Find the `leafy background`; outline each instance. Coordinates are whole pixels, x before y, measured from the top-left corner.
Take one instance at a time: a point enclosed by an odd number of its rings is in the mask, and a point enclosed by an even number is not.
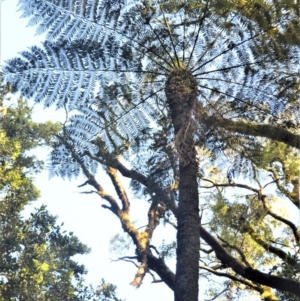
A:
[[[75,187],[78,183],[72,184],[72,188],[69,189],[65,181],[63,185],[59,179],[57,184],[53,186],[47,183],[53,183],[52,181],[48,182],[46,179],[42,179],[43,187],[47,182],[46,186],[51,189],[45,194],[50,196],[49,201],[55,208],[62,207],[68,204],[64,210],[68,216],[72,216],[72,222],[82,226],[78,231],[82,231],[82,241],[90,244],[85,240],[88,232],[92,234],[88,236],[94,241],[100,241],[99,250],[93,264],[98,263],[100,258],[104,257],[103,250],[107,250],[104,240],[101,235],[102,240],[99,240],[100,234],[102,234],[104,228],[106,233],[110,231],[107,230],[107,225],[111,225],[114,221],[107,218],[104,212],[100,210],[98,199],[97,200],[89,196],[87,197],[76,198],[77,194]],[[113,271],[110,264],[110,267],[105,269],[105,276]],[[117,275],[119,270],[124,268],[118,265],[116,271],[111,274],[113,275]],[[57,112],[50,111],[51,115],[48,112],[48,117],[57,116]],[[70,195],[63,195],[62,192],[67,190],[74,192]],[[80,211],[76,215],[75,208],[80,208]],[[128,265],[125,265],[124,269],[128,270]],[[141,207],[136,211],[138,212],[143,209]],[[100,269],[98,267],[97,272],[97,276]],[[78,232],[75,233],[81,238]],[[39,116],[44,116],[40,112]],[[57,191],[57,196],[53,193]],[[152,293],[154,290],[150,291],[153,298]],[[11,53],[9,57],[13,56]],[[94,206],[90,204],[93,202]],[[100,215],[104,213],[104,216]],[[124,278],[122,280],[124,284]],[[113,280],[109,279],[107,280],[111,281]],[[74,229],[72,225],[72,230]],[[134,212],[133,217],[134,219]]]
[[[89,246],[92,250],[90,254],[76,258],[77,261],[85,265],[89,272],[86,276],[87,283],[98,284],[102,278],[109,282],[116,284],[120,298],[125,298],[130,301],[139,300],[153,300],[153,298],[159,298],[163,295],[166,300],[171,300],[173,297],[173,292],[166,287],[165,284],[149,284],[153,280],[149,277],[146,277],[142,286],[138,290],[129,285],[137,269],[132,264],[123,262],[111,263],[110,258],[113,259],[117,257],[109,252],[109,241],[116,234],[120,232],[119,224],[114,217],[101,208],[99,197],[95,195],[83,195],[78,193],[85,189],[78,189],[77,185],[81,184],[86,180],[82,178],[76,180],[70,181],[55,177],[49,180],[49,175],[48,171],[44,171],[36,178],[36,185],[41,191],[41,198],[25,211],[28,213],[41,204],[46,204],[49,211],[53,214],[58,216],[58,223],[64,222],[64,228],[73,232],[81,241]],[[27,27],[28,19],[20,19],[21,12],[17,12],[18,0],[9,0],[1,3],[1,40],[2,44],[1,55],[1,64],[6,60],[15,56],[18,52],[38,43],[43,40],[43,36],[35,36],[35,29],[32,27]],[[39,104],[34,106],[34,121],[41,122],[47,120],[60,121],[64,121],[64,112],[49,108],[44,110],[42,105]],[[147,206],[140,202],[133,202],[132,211],[133,221],[139,214],[139,212],[147,210]],[[47,158],[48,150],[39,148],[36,153],[40,158],[45,160]],[[165,232],[157,231],[154,240],[162,238],[157,236],[165,236],[166,228]],[[103,185],[111,185],[109,182]],[[144,214],[141,216],[148,216]]]

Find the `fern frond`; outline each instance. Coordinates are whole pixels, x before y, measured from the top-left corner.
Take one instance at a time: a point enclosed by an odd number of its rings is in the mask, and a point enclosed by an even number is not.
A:
[[[111,20],[110,26],[112,26],[116,23],[121,10],[124,5],[124,1],[113,1],[89,0],[84,1],[70,0],[62,0],[64,1],[50,0],[45,1],[37,0],[22,0],[19,2],[20,8],[23,12],[22,17],[32,17],[28,25],[38,25],[37,33],[44,33],[47,29],[47,40],[51,42],[57,42],[67,37],[67,40],[76,40],[84,38],[82,37],[95,41],[99,41],[105,29],[99,30],[99,27],[102,27],[107,24],[107,20]]]
[[[43,48],[33,47],[28,51],[20,53],[21,57],[9,61],[6,69],[7,79],[21,91],[26,97],[34,97],[37,102],[45,101],[45,106],[49,106],[56,101],[56,105],[60,108],[66,103],[73,103],[73,105],[86,102],[93,95],[98,78],[102,70],[98,68],[101,66],[101,51],[96,53],[88,54],[84,44],[80,49],[77,45],[71,45],[64,49],[45,41]]]
[[[292,6],[276,5],[271,1],[244,1],[242,6],[239,1],[224,0],[216,1],[169,1],[165,0],[143,1],[87,0],[83,1],[73,0],[20,0],[23,16],[31,18],[30,25],[37,24],[39,33],[47,29],[48,39],[41,48],[34,47],[9,62],[5,68],[6,79],[16,86],[23,94],[49,106],[54,103],[58,108],[65,107],[73,115],[65,126],[79,153],[83,154],[86,149],[96,152],[90,145],[95,137],[100,137],[106,144],[108,151],[115,152],[118,147],[123,155],[131,156],[135,152],[143,151],[142,147],[156,149],[154,131],[148,134],[143,131],[155,127],[165,126],[169,117],[164,89],[167,76],[176,68],[188,68],[198,82],[197,115],[198,137],[205,136],[209,148],[222,150],[228,146],[229,136],[220,135],[212,124],[210,129],[201,119],[201,111],[205,110],[209,116],[214,115],[244,121],[283,123],[281,119],[289,120],[291,115],[296,125],[299,119],[299,108],[298,62],[300,58],[298,24],[297,20],[299,12]],[[152,173],[145,165],[147,156],[153,166],[157,163],[154,159],[156,153],[150,152],[142,159],[137,157],[147,174]],[[244,143],[243,136],[233,134],[229,137],[238,143]],[[175,172],[167,158],[160,157],[171,170],[174,178]],[[162,181],[167,185],[170,179]],[[169,131],[171,140],[174,134]],[[290,11],[286,14],[287,6]]]

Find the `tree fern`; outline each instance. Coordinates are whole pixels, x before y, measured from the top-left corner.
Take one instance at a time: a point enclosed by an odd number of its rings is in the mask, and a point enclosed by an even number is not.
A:
[[[243,159],[243,144],[250,144],[252,138],[231,128],[220,131],[219,126],[205,122],[213,117],[218,121],[230,120],[247,122],[253,124],[282,124],[282,118],[289,124],[299,124],[299,88],[297,64],[300,58],[298,25],[299,11],[293,1],[234,1],[228,0],[162,1],[132,1],[20,0],[24,17],[31,17],[30,24],[38,24],[38,33],[47,31],[47,40],[41,48],[34,47],[8,62],[5,68],[6,78],[26,96],[31,97],[47,106],[53,104],[68,111],[69,116],[52,154],[53,172],[65,176],[77,176],[80,170],[90,169],[95,173],[97,164],[101,164],[110,156],[125,155],[131,152],[135,155],[137,166],[150,177],[151,182],[172,195],[171,183],[179,181],[179,195],[173,194],[179,206],[178,215],[178,266],[175,290],[175,300],[197,300],[199,241],[198,186],[199,168],[197,158],[197,146],[220,150],[231,149],[241,154],[237,162]],[[160,147],[160,140],[164,131],[168,137],[164,142],[164,147]],[[151,149],[144,157],[139,152],[147,147]],[[185,281],[192,284],[191,289],[183,285]],[[293,132],[288,129],[287,136]],[[189,265],[194,267],[189,271]]]

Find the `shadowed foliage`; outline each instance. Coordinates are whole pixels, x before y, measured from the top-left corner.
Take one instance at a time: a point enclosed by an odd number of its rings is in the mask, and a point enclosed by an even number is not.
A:
[[[136,246],[137,260],[141,263],[132,285],[139,286],[148,268],[154,270],[175,293],[175,300],[198,301],[198,283],[200,236],[209,245],[224,268],[230,267],[233,272],[223,275],[260,293],[265,300],[275,300],[275,296],[264,285],[298,294],[298,285],[296,281],[263,273],[257,270],[258,264],[248,264],[243,249],[251,248],[241,243],[244,237],[250,237],[263,248],[276,255],[280,254],[253,235],[258,229],[224,220],[224,229],[215,221],[223,219],[225,210],[233,219],[238,213],[253,216],[260,204],[265,210],[260,216],[271,216],[293,230],[294,238],[299,241],[295,224],[270,209],[263,189],[271,183],[265,181],[266,171],[271,175],[274,191],[281,193],[297,205],[297,188],[299,184],[299,172],[296,167],[289,170],[291,177],[285,177],[284,159],[279,156],[264,157],[268,148],[279,151],[278,142],[283,143],[296,157],[299,147],[299,1],[233,1],[227,0],[163,1],[100,1],[94,0],[78,1],[68,0],[58,1],[20,0],[21,9],[31,25],[38,25],[38,33],[47,32],[47,41],[40,47],[33,47],[8,62],[5,68],[6,79],[25,95],[48,106],[53,104],[66,110],[66,121],[53,146],[50,173],[65,177],[77,177],[81,171],[87,177],[87,181],[110,206],[102,205],[119,217],[124,231],[128,233]],[[155,257],[150,247],[150,240],[161,216],[157,211],[161,207],[176,219],[177,241],[177,264],[175,277],[160,259]],[[130,221],[130,201],[116,171],[132,179],[132,189],[136,196],[146,196],[150,201],[147,227],[141,232]],[[95,178],[98,166],[104,167],[115,187],[119,200],[108,194]],[[246,188],[247,194],[238,196],[249,210],[238,208],[235,200],[227,204],[227,188]],[[229,243],[233,237],[240,240],[234,242],[235,252],[227,253],[222,244],[230,249]],[[257,247],[255,261],[268,265]],[[232,180],[242,175],[248,178],[238,185]],[[130,170],[123,166],[119,158],[130,161]],[[217,271],[206,262],[203,267],[217,275]],[[212,195],[210,203],[205,196],[208,190]],[[241,237],[228,230],[239,229]],[[200,218],[207,209],[211,210],[207,217]],[[198,226],[205,220],[209,226]],[[218,241],[211,234],[217,235]]]

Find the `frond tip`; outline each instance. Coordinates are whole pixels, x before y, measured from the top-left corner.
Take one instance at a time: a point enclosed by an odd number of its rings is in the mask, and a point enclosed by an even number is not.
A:
[[[65,49],[61,47],[63,45],[55,45],[45,41],[43,48],[33,47],[28,51],[21,52],[20,57],[9,60],[4,70],[6,76],[6,80],[12,83],[25,96],[29,98],[32,97],[38,102],[44,101],[45,106],[51,106],[54,102],[59,109],[68,102],[69,105],[83,103],[89,100],[94,93],[97,80],[100,73],[99,66],[96,62],[101,63],[95,57],[87,52],[84,47],[80,48],[74,45],[70,45]]]

